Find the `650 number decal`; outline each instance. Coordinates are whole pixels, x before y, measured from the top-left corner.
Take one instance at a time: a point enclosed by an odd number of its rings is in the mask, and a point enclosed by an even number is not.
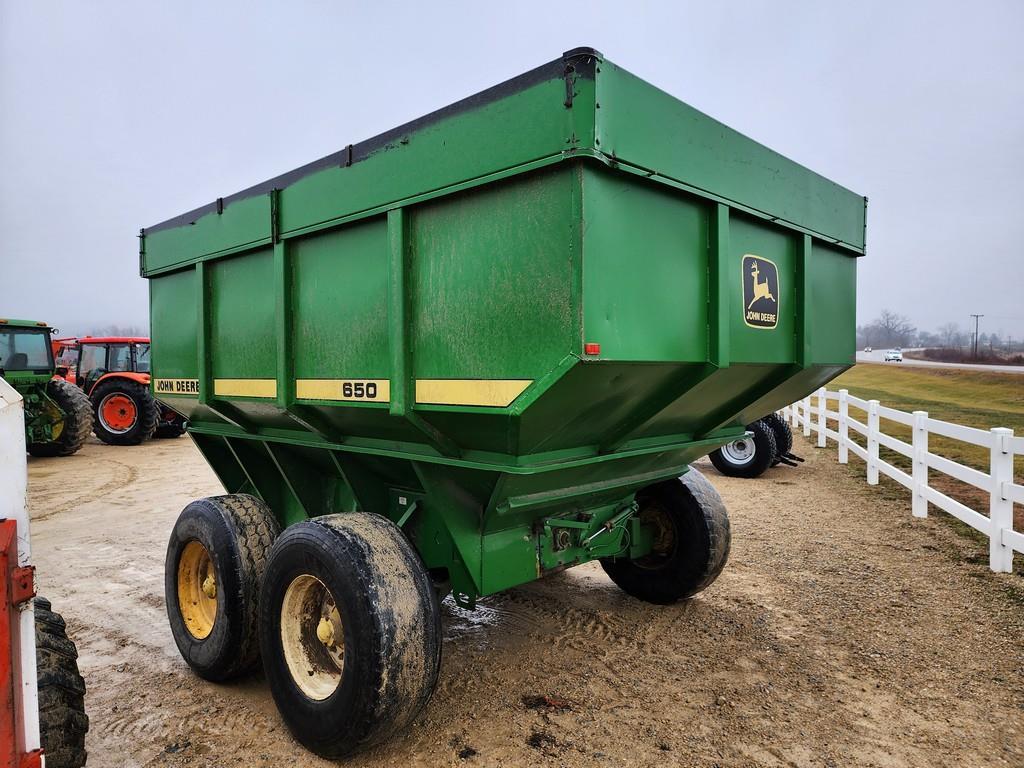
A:
[[[372,381],[367,382],[355,381],[357,382],[346,381],[342,383],[342,394],[344,398],[376,400],[378,393],[378,388],[376,383]]]
[[[296,397],[301,400],[350,401],[387,403],[390,399],[390,381],[386,379],[361,379],[353,380],[331,379],[297,379],[296,384]]]

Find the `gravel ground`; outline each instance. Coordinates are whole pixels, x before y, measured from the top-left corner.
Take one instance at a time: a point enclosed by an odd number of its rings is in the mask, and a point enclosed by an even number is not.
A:
[[[833,450],[818,451],[798,437],[795,451],[808,459],[799,469],[777,468],[755,482],[723,478],[705,461],[698,465],[722,493],[733,520],[731,561],[717,582],[696,599],[670,608],[642,604],[619,592],[593,564],[485,600],[474,613],[444,603],[445,655],[440,684],[429,707],[410,731],[349,763],[361,766],[515,765],[858,766],[1024,766],[1024,583],[1020,576],[988,574],[986,545],[957,533],[945,519],[911,520],[907,498],[866,487],[854,469],[836,465]],[[30,501],[39,588],[67,618],[88,686],[90,766],[235,766],[326,765],[292,743],[260,674],[228,685],[210,685],[193,676],[178,655],[165,620],[162,570],[167,537],[178,511],[192,498],[223,492],[188,437],[131,448],[110,448],[91,439],[81,453],[68,459],[30,459]]]

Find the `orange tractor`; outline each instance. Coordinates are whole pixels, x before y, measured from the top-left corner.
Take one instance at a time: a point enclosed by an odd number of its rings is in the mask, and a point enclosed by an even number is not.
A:
[[[90,399],[95,413],[94,432],[102,442],[114,445],[136,445],[151,437],[166,438],[178,437],[185,432],[185,421],[181,415],[156,401],[150,390],[150,339],[146,337],[85,337],[53,340],[53,345],[58,375],[83,389]]]

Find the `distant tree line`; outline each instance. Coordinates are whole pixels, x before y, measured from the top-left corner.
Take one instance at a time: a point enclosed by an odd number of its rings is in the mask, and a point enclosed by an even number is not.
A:
[[[954,322],[944,323],[933,332],[917,329],[906,316],[884,309],[877,318],[866,324],[857,327],[857,347],[888,348],[892,347],[909,348],[913,347],[951,349],[968,352],[974,347],[973,328],[968,329]],[[1010,353],[1024,349],[1024,340],[1005,337],[997,332],[981,332],[978,339],[978,353],[1001,354]]]

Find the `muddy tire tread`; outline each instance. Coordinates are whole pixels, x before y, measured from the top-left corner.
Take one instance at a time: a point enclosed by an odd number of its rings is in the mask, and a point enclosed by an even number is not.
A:
[[[67,635],[65,622],[61,616],[53,611],[50,602],[44,598],[35,598],[35,614],[40,733],[48,768],[81,768],[86,762],[85,738],[89,725],[84,704],[86,686],[77,664],[78,655],[74,644]]]
[[[74,454],[81,448],[88,436],[93,430],[93,408],[88,396],[78,387],[62,379],[52,379],[47,385],[47,394],[58,404],[65,414],[65,423],[64,430],[58,440],[47,443],[34,443],[28,445],[28,452],[34,457],[65,457]]]
[[[438,600],[432,581],[413,546],[393,522],[379,515],[354,512],[316,518],[291,526],[274,546],[263,599],[277,601],[296,566],[294,558],[314,552],[336,564],[327,578],[339,578],[335,587],[346,594],[334,594],[339,604],[362,605],[351,624],[355,645],[346,655],[346,668],[340,690],[329,699],[330,705],[312,702],[297,692],[280,652],[280,615],[267,611],[260,620],[264,667],[278,708],[294,736],[307,748],[328,759],[339,759],[379,744],[410,725],[430,699],[440,672],[442,635]]]
[[[712,485],[698,470],[692,468],[679,478],[656,483],[636,494],[642,505],[644,498],[654,499],[676,519],[677,548],[661,567],[645,567],[625,558],[604,558],[599,562],[614,583],[631,596],[656,604],[669,604],[692,597],[707,588],[720,575],[729,558],[731,535],[729,519],[723,500]]]
[[[280,526],[271,509],[259,498],[246,494],[227,494],[195,500],[184,508],[172,532],[165,561],[165,600],[174,638],[182,655],[196,673],[208,680],[222,682],[251,671],[259,662],[259,639],[258,635],[260,591],[271,548],[280,531]],[[199,540],[207,547],[218,566],[229,571],[218,571],[217,582],[223,597],[211,635],[198,642],[190,636],[181,619],[177,595],[177,566],[182,547],[191,539]],[[213,538],[204,542],[203,536]],[[219,631],[217,622],[223,622]]]
[[[231,672],[232,676],[253,669],[259,660],[259,641],[258,632],[260,591],[270,552],[275,540],[280,532],[280,527],[270,510],[259,498],[246,494],[231,494],[212,498],[217,500],[228,513],[230,524],[235,533],[240,555],[247,564],[248,589],[251,599],[247,600],[247,609],[245,613],[245,640],[239,651],[236,669]]]

